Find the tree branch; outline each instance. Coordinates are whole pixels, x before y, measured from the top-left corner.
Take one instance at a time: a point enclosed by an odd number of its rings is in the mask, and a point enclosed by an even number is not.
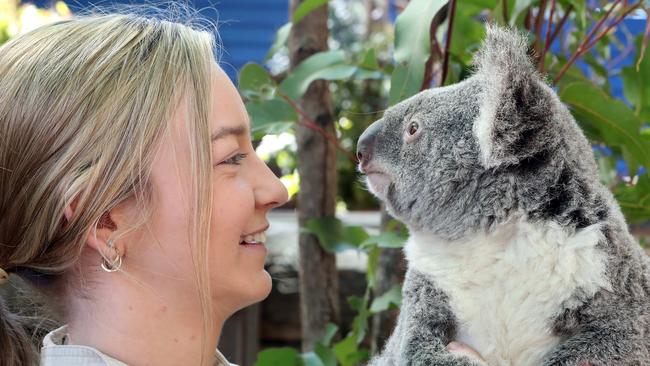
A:
[[[586,46],[591,42],[591,39],[596,31],[598,30],[607,19],[611,13],[614,8],[622,1],[620,0],[615,0],[615,1],[605,14],[596,24],[590,31],[580,44],[567,62],[562,68],[558,74],[553,81],[555,85],[559,80],[566,72],[569,68],[576,60],[580,56],[587,50]]]
[[[633,5],[629,8],[624,11],[618,19],[617,19],[604,30],[597,35],[593,42],[589,43],[587,47],[588,49],[593,47],[601,39],[606,35],[624,19],[630,13],[636,9],[640,4],[641,6],[642,1],[639,1],[639,2]]]
[[[444,58],[442,69],[442,76],[440,81],[439,86],[443,86],[445,82],[448,72],[448,68],[450,53],[450,48],[452,37],[453,26],[454,22],[456,6],[456,0],[450,0],[449,3],[448,28],[447,33]]]
[[[425,72],[422,84],[420,90],[424,90],[429,88],[433,79],[433,68],[434,62],[442,57],[442,52],[436,38],[436,35],[438,27],[444,20],[447,15],[447,9],[443,8],[432,19],[430,26],[429,34],[430,38],[430,54],[425,65]]]
[[[298,123],[319,133],[334,145],[337,149],[343,153],[354,163],[358,163],[358,160],[355,154],[353,154],[348,150],[343,147],[335,136],[331,134],[320,126],[304,112],[296,102],[290,98],[284,93],[278,92],[278,96],[279,95],[290,104],[293,109],[302,117],[304,121],[299,121]]]
[[[553,23],[553,18],[557,0],[552,0],[550,12],[549,19],[547,23],[547,28],[545,38],[545,43],[544,48],[538,61],[538,67],[540,72],[544,72],[545,56],[551,44],[550,42],[551,40],[550,33],[551,35],[551,26]]]
[[[538,58],[540,54],[541,32],[542,25],[547,2],[546,0],[541,0],[541,1],[536,18],[535,27],[535,32],[534,53],[536,58]]]
[[[566,22],[570,13],[573,9],[573,5],[569,5],[565,11],[565,12],[563,16],[553,32],[550,39],[550,43],[551,45],[556,38]]]

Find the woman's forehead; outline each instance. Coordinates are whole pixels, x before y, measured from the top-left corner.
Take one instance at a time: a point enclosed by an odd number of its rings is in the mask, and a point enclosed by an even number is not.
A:
[[[234,128],[243,125],[248,128],[248,115],[242,100],[238,91],[230,79],[220,66],[216,62],[212,62],[212,82],[211,86],[213,91],[211,117],[211,127],[213,132],[223,127]]]

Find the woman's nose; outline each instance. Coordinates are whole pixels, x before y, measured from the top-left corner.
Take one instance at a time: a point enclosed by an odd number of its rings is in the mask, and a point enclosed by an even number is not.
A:
[[[265,208],[269,210],[284,205],[289,199],[288,192],[284,184],[280,181],[266,164],[260,159],[260,163],[263,171],[258,182],[258,186],[256,190],[256,200],[257,206]]]

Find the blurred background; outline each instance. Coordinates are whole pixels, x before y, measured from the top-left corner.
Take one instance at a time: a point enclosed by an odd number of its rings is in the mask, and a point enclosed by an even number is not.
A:
[[[242,366],[257,365],[360,365],[381,347],[392,328],[399,305],[404,266],[401,249],[408,232],[391,218],[368,192],[356,170],[355,143],[362,131],[392,105],[424,89],[456,83],[471,74],[471,60],[485,33],[485,22],[494,22],[529,30],[530,53],[540,70],[571,110],[592,143],[603,183],[613,191],[641,245],[646,246],[650,235],[650,180],[645,168],[650,166],[650,59],[645,55],[648,36],[648,10],[643,1],[553,0],[226,0],[218,1],[187,1],[218,26],[221,46],[219,62],[240,91],[252,121],[256,150],[288,188],[292,201],[270,215],[268,270],[274,280],[273,292],[265,301],[238,312],[226,325],[219,347],[229,360]],[[43,24],[68,18],[77,12],[120,2],[0,0],[0,43]]]

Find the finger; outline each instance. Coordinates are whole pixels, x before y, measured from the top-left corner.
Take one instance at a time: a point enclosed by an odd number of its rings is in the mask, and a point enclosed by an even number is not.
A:
[[[476,351],[467,345],[459,342],[453,341],[454,342],[450,342],[447,346],[447,350],[453,353],[458,353],[462,354],[484,361],[484,360],[480,354]]]

